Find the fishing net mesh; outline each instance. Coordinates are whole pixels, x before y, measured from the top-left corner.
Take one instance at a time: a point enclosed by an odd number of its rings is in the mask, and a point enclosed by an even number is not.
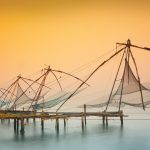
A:
[[[143,96],[144,106],[146,106],[150,104],[150,90],[141,84],[140,84],[138,80],[132,71],[130,65],[129,67],[129,63],[125,60],[125,63],[124,72],[121,79],[120,83],[115,93],[113,93],[111,97],[109,102],[109,106],[119,107],[119,105],[120,103],[122,108],[123,107],[127,105],[137,107],[143,107],[142,99]],[[104,100],[99,100],[102,101],[98,103],[93,105],[91,104],[86,106],[93,107],[106,107],[106,106],[108,102],[108,95],[106,100],[106,98],[102,99]],[[142,98],[141,96],[141,91],[142,93]],[[121,104],[120,101],[120,97],[121,99]],[[121,96],[122,94],[122,98]]]

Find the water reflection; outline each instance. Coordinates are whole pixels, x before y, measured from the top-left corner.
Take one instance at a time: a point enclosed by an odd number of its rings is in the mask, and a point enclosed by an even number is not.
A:
[[[17,145],[21,144],[21,150],[28,149],[38,150],[43,148],[47,150],[51,147],[51,149],[57,150],[61,150],[72,149],[72,150],[79,149],[93,149],[91,148],[97,149],[101,146],[101,149],[113,150],[122,149],[130,149],[129,144],[131,147],[131,139],[135,146],[135,144],[141,145],[140,148],[145,146],[142,144],[146,141],[142,140],[146,139],[150,141],[150,136],[147,132],[150,128],[148,124],[150,123],[147,120],[147,125],[139,124],[135,127],[135,122],[128,121],[124,126],[120,126],[120,122],[116,122],[110,121],[108,125],[102,124],[98,121],[88,120],[86,126],[81,124],[81,120],[69,120],[69,124],[66,124],[66,127],[64,127],[64,122],[60,120],[59,131],[55,126],[55,122],[45,121],[45,125],[42,131],[40,121],[36,121],[36,124],[31,123],[25,126],[25,134],[20,134],[20,132],[14,132],[13,123],[11,121],[9,127],[7,121],[2,123],[0,130],[1,133],[0,138],[0,142],[2,149],[7,149],[12,147],[12,150],[20,150]],[[141,143],[137,143],[138,140]],[[67,144],[69,147],[66,148]],[[142,131],[142,134],[140,132],[138,131]],[[150,144],[146,144],[150,146],[150,145]],[[121,147],[124,146],[124,148]],[[141,136],[142,135],[142,139]]]
[[[81,134],[82,132],[82,137],[85,137],[87,132],[87,126],[85,124],[84,128],[82,125],[82,131]]]

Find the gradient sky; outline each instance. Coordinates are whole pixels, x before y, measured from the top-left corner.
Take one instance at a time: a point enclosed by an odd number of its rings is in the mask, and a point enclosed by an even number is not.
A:
[[[116,42],[125,42],[129,37],[133,43],[142,46],[150,46],[150,1],[126,0],[127,1],[111,0],[47,0],[49,1],[43,0],[0,0],[0,62],[1,76],[0,85],[21,73],[21,74],[25,76],[33,73],[43,68],[45,64],[51,65],[53,68],[63,70],[68,72],[93,59],[114,48]],[[150,64],[150,52],[140,52],[137,50],[136,58],[138,62],[140,74],[145,81],[149,80],[150,72],[148,68]]]

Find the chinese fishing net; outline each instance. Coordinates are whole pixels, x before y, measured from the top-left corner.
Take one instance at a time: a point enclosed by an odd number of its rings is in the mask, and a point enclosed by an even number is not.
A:
[[[88,107],[106,107],[106,105],[110,106],[119,107],[119,104],[122,108],[123,107],[127,105],[135,107],[143,107],[143,104],[146,108],[150,103],[150,90],[146,87],[141,84],[132,71],[130,65],[129,67],[129,63],[125,60],[125,63],[124,72],[121,79],[120,83],[115,93],[114,92],[110,98],[109,104],[108,101],[109,98],[107,96],[107,99],[105,98],[102,100],[103,102],[92,105],[88,104],[90,105],[87,104]],[[143,103],[142,101],[143,98]]]

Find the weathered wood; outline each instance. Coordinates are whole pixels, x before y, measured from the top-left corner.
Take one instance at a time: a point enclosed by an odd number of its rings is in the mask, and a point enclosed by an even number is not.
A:
[[[66,119],[69,118],[73,118],[73,117],[77,118],[81,118],[81,124],[83,128],[86,124],[86,120],[87,121],[85,117],[93,116],[102,117],[102,122],[103,124],[108,123],[108,117],[115,117],[120,118],[121,124],[123,124],[123,117],[128,117],[122,114],[124,113],[122,111],[110,112],[102,111],[104,112],[86,112],[85,108],[84,111],[85,112],[59,112],[56,114],[55,114],[51,112],[46,112],[42,114],[37,112],[35,114],[31,113],[27,114],[25,113],[24,115],[21,111],[21,114],[14,112],[13,114],[5,112],[6,113],[0,112],[0,119],[14,119],[14,130],[16,131],[18,125],[17,124],[17,119],[22,120],[22,118],[26,119],[27,120],[31,118],[32,118],[34,123],[36,118],[41,119],[49,119],[56,120],[56,126],[55,124],[57,131],[59,128],[59,119],[63,119],[64,121],[64,127],[66,127]],[[43,129],[44,127],[44,122],[42,121],[41,125]]]

